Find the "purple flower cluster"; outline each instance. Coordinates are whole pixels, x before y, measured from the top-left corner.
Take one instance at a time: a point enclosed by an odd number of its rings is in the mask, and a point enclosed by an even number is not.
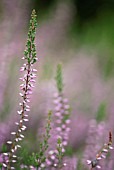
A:
[[[101,167],[105,168],[105,165],[103,164],[101,164],[100,160],[104,158],[106,158],[107,153],[109,153],[109,150],[112,149],[113,149],[112,144],[112,135],[110,131],[109,134],[109,141],[106,145],[105,143],[102,149],[100,148],[101,146],[103,135],[106,130],[106,126],[104,122],[99,122],[101,123],[97,124],[96,120],[92,120],[91,119],[89,128],[88,133],[88,135],[86,143],[87,144],[86,147],[84,154],[83,164],[84,162],[85,164],[85,159],[87,160],[87,164],[91,166],[91,170],[94,168],[101,169]],[[100,149],[101,151],[98,153],[97,153]],[[96,154],[96,158],[94,158],[95,156]],[[89,161],[88,159],[89,157]]]
[[[97,167],[95,168],[101,169],[101,166],[99,165],[99,161],[103,159],[104,158],[105,160],[106,156],[107,152],[108,153],[110,149],[112,149],[114,148],[110,145],[112,144],[107,143],[109,144],[104,144],[104,146],[102,150],[101,149],[100,153],[97,154],[95,159],[91,161],[92,160],[87,160],[87,164],[91,166],[91,169]]]
[[[55,117],[56,121],[56,131],[58,136],[57,137],[57,138],[60,137],[62,138],[62,144],[63,146],[67,146],[69,135],[70,130],[69,123],[70,125],[69,113],[70,107],[68,103],[68,99],[63,97],[63,94],[57,94],[57,92],[54,96],[55,112],[54,114],[56,118]]]
[[[65,151],[65,147],[67,146],[69,137],[70,127],[69,128],[70,120],[69,118],[70,114],[70,107],[68,103],[68,99],[64,97],[62,93],[55,93],[54,96],[54,106],[55,104],[54,113],[54,119],[55,125],[54,123],[55,136],[53,137],[55,142],[57,143],[57,141],[60,137],[61,141],[60,146],[62,154],[64,155]],[[59,164],[58,155],[57,157],[58,153],[58,143],[55,147],[55,149],[52,148],[49,152],[48,155],[48,159],[46,160],[47,166],[51,166],[57,168]],[[63,164],[61,165],[66,166],[66,163],[64,162],[61,163]],[[62,157],[61,159],[63,159]]]

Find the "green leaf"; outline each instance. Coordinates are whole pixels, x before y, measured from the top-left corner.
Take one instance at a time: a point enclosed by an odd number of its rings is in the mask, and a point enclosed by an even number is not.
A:
[[[26,56],[28,55],[28,51],[26,49],[24,52],[25,57]]]
[[[35,57],[32,62],[33,65],[36,61],[37,61]]]
[[[3,144],[1,149],[3,153],[4,152],[7,152],[7,146],[4,144]]]

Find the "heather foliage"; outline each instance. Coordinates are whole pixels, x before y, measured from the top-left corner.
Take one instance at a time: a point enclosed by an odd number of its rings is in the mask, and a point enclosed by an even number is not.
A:
[[[56,80],[56,93],[54,93],[54,97],[52,109],[48,111],[47,118],[46,122],[44,119],[45,125],[44,130],[42,133],[42,137],[39,141],[38,145],[38,149],[32,152],[23,147],[23,141],[26,136],[27,128],[30,122],[29,119],[30,106],[30,102],[32,102],[31,97],[33,90],[37,70],[33,67],[37,60],[35,40],[37,24],[37,16],[35,10],[33,10],[31,16],[29,28],[28,37],[25,50],[22,59],[25,63],[23,65],[20,70],[23,74],[23,77],[19,79],[23,82],[20,86],[21,93],[19,93],[21,97],[21,101],[19,104],[20,108],[17,112],[19,116],[19,120],[15,122],[16,127],[11,133],[7,142],[2,145],[2,150],[0,154],[0,168],[3,170],[19,169],[30,170],[53,170],[57,169],[70,170],[86,170],[90,167],[90,170],[103,168],[104,170],[108,169],[113,170],[113,165],[110,153],[113,148],[112,145],[113,140],[112,131],[109,131],[104,119],[105,117],[106,108],[105,103],[101,103],[100,107],[99,107],[96,119],[93,119],[89,122],[86,135],[86,139],[82,144],[83,150],[78,151],[74,152],[70,142],[71,123],[72,123],[71,118],[72,115],[70,106],[68,100],[65,96],[64,91],[63,76],[62,69],[62,65],[60,64],[57,65],[55,80]],[[76,129],[72,132],[77,134],[80,129]],[[104,144],[103,146],[105,138],[109,141]],[[17,149],[20,148],[20,151]],[[109,136],[107,135],[109,132]],[[76,149],[78,150],[78,146]],[[103,160],[105,157],[105,161]]]

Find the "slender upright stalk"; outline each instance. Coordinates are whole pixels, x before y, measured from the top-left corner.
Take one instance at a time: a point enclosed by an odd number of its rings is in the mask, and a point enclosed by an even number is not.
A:
[[[16,155],[13,154],[16,152],[17,148],[22,147],[17,143],[24,138],[24,135],[22,133],[26,128],[25,124],[23,123],[28,121],[28,116],[27,112],[31,111],[30,110],[30,106],[28,104],[30,101],[30,96],[32,93],[32,87],[34,87],[33,83],[36,81],[34,79],[36,76],[35,72],[38,70],[32,68],[34,63],[37,61],[36,54],[35,40],[35,36],[36,32],[37,22],[36,18],[37,18],[35,10],[33,10],[31,15],[30,26],[29,25],[28,39],[26,45],[26,49],[24,52],[24,57],[21,58],[27,62],[24,65],[23,63],[23,67],[21,67],[20,71],[24,71],[24,77],[19,79],[22,80],[23,84],[20,85],[20,87],[22,91],[22,93],[20,93],[20,95],[22,98],[22,102],[20,103],[20,107],[21,107],[20,111],[17,111],[20,116],[20,121],[15,123],[18,127],[16,132],[11,132],[12,135],[14,135],[13,140],[11,141],[6,142],[11,145],[10,150],[8,153],[5,153],[3,154],[8,156],[8,158],[7,162],[3,163],[3,167],[6,167],[7,169],[8,170],[15,169],[12,165],[12,163],[16,162]]]
[[[47,123],[45,129],[45,134],[44,134],[42,143],[40,143],[40,150],[37,158],[38,162],[38,167],[41,167],[39,168],[44,169],[45,165],[46,157],[46,155],[45,155],[49,145],[48,142],[48,141],[50,137],[51,123],[52,112],[51,109],[48,113]]]

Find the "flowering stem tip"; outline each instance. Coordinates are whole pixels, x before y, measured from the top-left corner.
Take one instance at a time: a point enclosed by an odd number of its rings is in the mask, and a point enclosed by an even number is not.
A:
[[[63,90],[63,84],[62,71],[62,65],[60,64],[57,65],[56,77],[55,77],[57,85],[57,88],[60,94]]]
[[[24,72],[24,76],[21,78],[19,79],[23,82],[22,83],[20,86],[22,93],[21,91],[20,95],[22,99],[21,103],[19,104],[21,108],[20,109],[20,110],[16,112],[20,115],[20,119],[19,122],[15,122],[15,123],[18,127],[16,132],[11,132],[11,133],[13,136],[13,140],[11,141],[7,141],[8,144],[10,144],[10,151],[7,153],[4,153],[5,156],[7,154],[8,158],[7,162],[3,163],[3,167],[7,168],[7,170],[14,169],[15,169],[12,165],[12,163],[16,162],[16,155],[13,154],[18,150],[16,149],[22,147],[17,143],[20,141],[24,138],[24,135],[21,133],[26,130],[26,126],[23,124],[28,121],[28,112],[30,111],[30,107],[28,104],[30,101],[30,97],[32,93],[32,89],[34,86],[35,79],[37,70],[33,68],[33,64],[37,61],[36,53],[35,38],[37,23],[36,17],[37,18],[35,10],[33,10],[31,16],[29,28],[28,35],[28,37],[26,45],[26,49],[24,52],[24,57],[21,58],[24,60],[25,60],[25,62],[19,71]]]
[[[113,149],[112,145],[111,147],[112,143],[112,133],[113,132],[109,131],[109,139],[108,143],[104,144],[104,145],[100,152],[97,154],[95,159],[91,161],[92,160],[87,160],[87,164],[91,166],[91,170],[96,167],[96,168],[101,169],[101,166],[99,165],[99,161],[103,159],[104,158],[106,158],[106,156],[109,152],[110,149]]]

